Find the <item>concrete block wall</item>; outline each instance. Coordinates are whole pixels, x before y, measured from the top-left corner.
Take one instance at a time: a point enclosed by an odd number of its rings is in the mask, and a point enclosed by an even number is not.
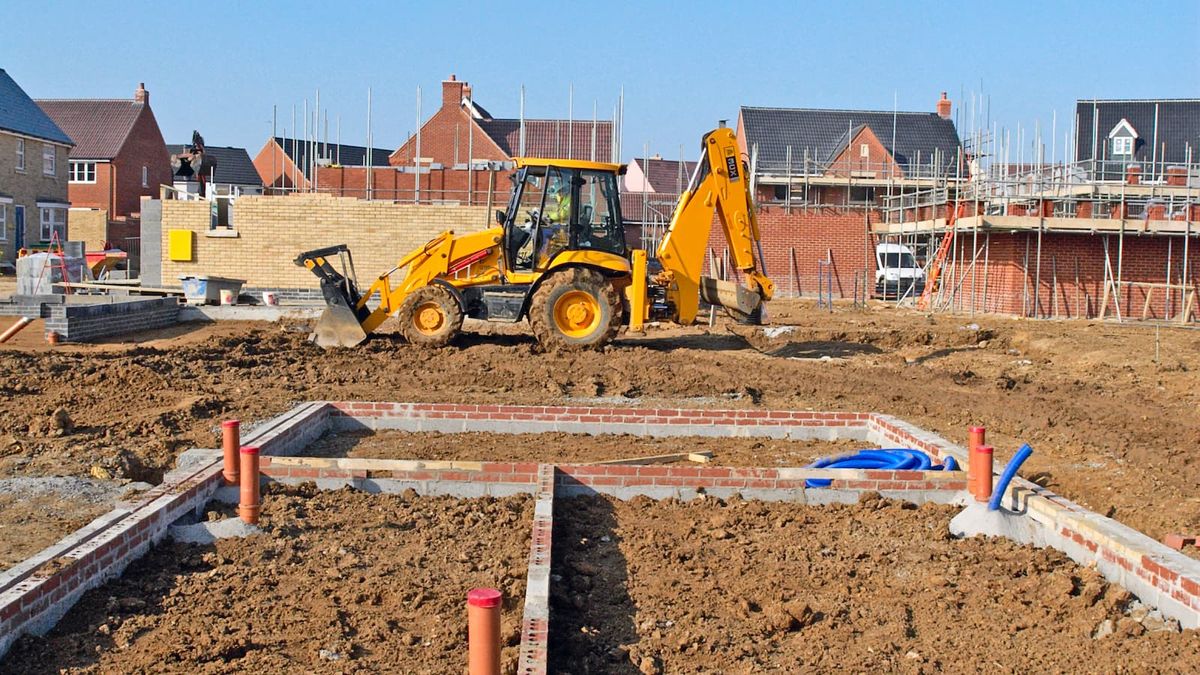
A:
[[[247,290],[283,290],[288,294],[311,288],[319,298],[318,279],[309,271],[292,263],[300,252],[344,243],[350,247],[361,286],[367,287],[374,278],[393,267],[401,257],[447,229],[462,233],[484,229],[488,224],[487,207],[431,205],[406,205],[314,194],[282,196],[242,196],[234,204],[236,236],[209,236],[209,203],[193,201],[163,200],[161,222],[162,280],[164,285],[178,285],[178,276],[203,274],[244,279]],[[171,230],[189,230],[195,233],[195,249],[191,261],[169,261],[166,242]]]
[[[135,300],[117,299],[111,302],[88,304],[69,304],[50,306],[50,313],[45,322],[46,331],[57,331],[63,340],[82,342],[106,336],[165,327],[177,323],[180,309],[179,301],[173,297]]]
[[[62,340],[80,342],[106,336],[165,327],[178,322],[180,307],[176,298],[131,298],[124,296],[90,296],[81,302],[69,301],[65,295],[28,296],[14,295],[6,302],[0,302],[0,316],[25,316],[44,319],[45,331],[56,331]]]

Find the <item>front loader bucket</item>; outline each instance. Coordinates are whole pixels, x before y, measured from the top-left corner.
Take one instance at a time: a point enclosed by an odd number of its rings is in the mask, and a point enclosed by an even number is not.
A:
[[[322,348],[341,347],[354,347],[366,339],[366,334],[354,312],[346,306],[338,304],[329,304],[325,309],[315,326],[310,339]]]

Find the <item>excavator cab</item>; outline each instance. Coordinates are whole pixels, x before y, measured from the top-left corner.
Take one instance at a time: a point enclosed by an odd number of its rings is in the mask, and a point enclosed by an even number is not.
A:
[[[617,178],[620,172],[617,166],[561,160],[526,160],[519,160],[519,169],[513,176],[513,189],[507,210],[497,214],[504,231],[506,271],[518,274],[547,271],[561,253],[586,251],[625,257],[624,228],[620,214]]]

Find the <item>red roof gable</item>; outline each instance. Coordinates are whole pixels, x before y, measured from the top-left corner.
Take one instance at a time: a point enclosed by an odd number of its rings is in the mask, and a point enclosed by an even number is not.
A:
[[[111,160],[118,155],[145,104],[132,100],[94,99],[37,100],[36,102],[53,121],[74,140],[75,144],[68,156],[73,159],[88,159]]]

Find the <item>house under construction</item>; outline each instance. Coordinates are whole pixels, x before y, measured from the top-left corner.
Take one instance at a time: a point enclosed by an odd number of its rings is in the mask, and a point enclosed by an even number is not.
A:
[[[880,240],[906,244],[928,252],[929,273],[940,275],[940,283],[927,285],[929,307],[964,312],[998,312],[1033,317],[1072,317],[1192,321],[1196,318],[1198,242],[1193,244],[1200,215],[1200,99],[1186,100],[1078,100],[1073,134],[1052,145],[1050,162],[1045,161],[1047,140],[1037,134],[1027,155],[1019,150],[1029,142],[1011,143],[1011,132],[1001,139],[995,129],[974,130],[964,144],[968,170],[964,176],[947,176],[930,187],[884,196],[881,221],[870,226]]]

